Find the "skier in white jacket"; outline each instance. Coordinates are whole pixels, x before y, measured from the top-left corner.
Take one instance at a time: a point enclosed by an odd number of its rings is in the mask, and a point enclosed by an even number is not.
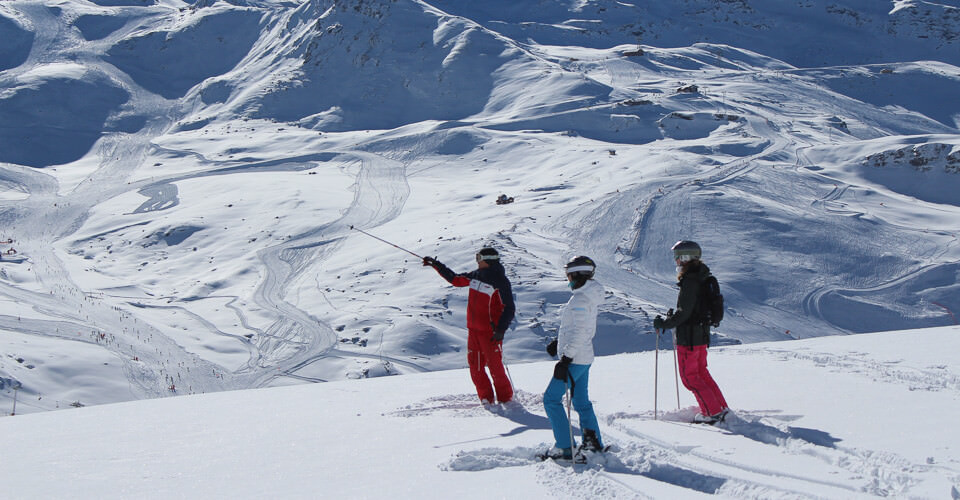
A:
[[[550,421],[556,444],[545,456],[551,458],[573,458],[573,448],[575,444],[571,442],[570,424],[562,406],[562,398],[569,386],[572,394],[572,403],[579,416],[583,442],[579,451],[600,452],[603,448],[597,420],[588,392],[589,370],[594,358],[593,339],[596,332],[598,309],[604,298],[604,288],[592,279],[597,266],[589,257],[580,256],[571,260],[565,267],[566,275],[573,294],[563,309],[558,337],[547,346],[547,352],[552,356],[560,355],[561,359],[556,365],[553,376],[543,396],[545,410]]]

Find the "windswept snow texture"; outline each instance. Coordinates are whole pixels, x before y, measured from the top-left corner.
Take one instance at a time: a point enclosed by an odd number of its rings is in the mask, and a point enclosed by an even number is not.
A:
[[[18,0],[0,2],[0,324],[5,341],[0,360],[0,406],[20,397],[19,413],[178,395],[457,369],[466,366],[466,290],[449,287],[418,256],[434,256],[461,273],[475,268],[474,253],[487,244],[500,249],[516,296],[517,316],[503,347],[509,365],[543,360],[569,294],[561,268],[572,255],[588,255],[599,263],[597,278],[608,293],[599,318],[597,353],[611,355],[654,350],[652,319],[676,304],[675,272],[669,248],[678,239],[698,240],[727,300],[726,319],[713,334],[713,346],[952,325],[960,312],[960,61],[958,0],[660,1],[656,2],[376,0],[93,1]],[[665,463],[652,465],[647,474],[711,492],[727,477],[716,471]],[[789,438],[830,442],[815,432],[780,430]]]

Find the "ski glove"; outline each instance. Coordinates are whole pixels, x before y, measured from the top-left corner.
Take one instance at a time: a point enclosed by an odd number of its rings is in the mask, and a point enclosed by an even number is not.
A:
[[[551,357],[555,357],[557,355],[558,343],[558,339],[553,339],[546,347],[546,351]]]
[[[495,330],[493,335],[491,339],[494,342],[498,342],[503,340],[505,333],[505,331],[501,330]]]
[[[572,358],[566,357],[568,356],[563,356],[560,361],[556,363],[554,371],[554,378],[566,382],[569,377],[569,366],[572,362]]]
[[[653,322],[653,326],[656,330],[660,330],[663,329],[664,319],[660,315],[656,316]]]
[[[426,266],[435,267],[440,264],[439,261],[434,258],[430,257],[424,257],[423,260],[423,266]]]

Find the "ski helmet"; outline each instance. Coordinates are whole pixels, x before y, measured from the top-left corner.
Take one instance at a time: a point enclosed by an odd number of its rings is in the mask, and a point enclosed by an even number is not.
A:
[[[699,245],[693,241],[683,240],[674,244],[672,248],[675,260],[679,260],[683,262],[694,260],[699,260],[701,257],[701,249]]]
[[[570,260],[565,266],[565,273],[572,278],[585,280],[592,279],[595,273],[596,265],[591,258],[584,256],[577,256]]]
[[[491,247],[483,247],[476,255],[477,261],[499,261],[500,256],[497,250]]]

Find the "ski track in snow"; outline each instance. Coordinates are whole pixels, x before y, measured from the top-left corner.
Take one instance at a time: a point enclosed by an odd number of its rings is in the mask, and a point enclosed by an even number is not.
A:
[[[124,182],[112,185],[108,180],[125,178],[111,166],[108,173],[99,170],[69,194],[57,196],[54,191],[57,187],[44,173],[33,173],[22,187],[32,195],[28,201],[55,203],[70,215],[57,218],[67,226],[52,229],[47,223],[31,223],[31,215],[44,212],[27,209],[19,222],[18,243],[30,259],[39,281],[58,291],[56,295],[30,292],[0,281],[0,293],[53,317],[64,317],[63,330],[108,332],[115,341],[100,343],[117,354],[144,396],[154,397],[176,392],[169,387],[179,386],[193,392],[210,392],[232,387],[256,387],[282,376],[293,376],[297,370],[327,356],[336,345],[337,337],[331,328],[283,299],[286,287],[304,271],[312,260],[334,250],[351,225],[366,227],[382,224],[398,215],[408,192],[403,165],[372,154],[349,153],[363,163],[357,177],[354,201],[338,220],[261,252],[260,257],[267,272],[254,297],[260,306],[277,313],[278,319],[259,335],[255,345],[236,335],[226,333],[186,308],[174,306],[137,306],[182,311],[204,324],[212,334],[234,337],[253,351],[246,367],[234,373],[188,353],[157,330],[141,322],[134,327],[136,308],[121,310],[103,298],[91,297],[74,284],[58,259],[46,246],[55,239],[61,239],[75,231],[90,209],[101,200],[134,187],[149,199],[135,211],[165,210],[177,205],[176,182],[202,177],[274,169],[301,169],[305,158],[290,159],[290,167],[281,162],[241,167],[234,166],[191,174],[177,175],[130,184]],[[142,142],[129,138],[112,145],[108,142],[100,147],[112,165],[138,165],[150,136],[145,133]],[[9,328],[72,340],[73,336],[48,333],[55,322],[16,319],[5,315],[0,324]],[[188,374],[157,361],[155,370],[150,367],[159,358],[192,360],[196,367]],[[381,356],[385,360],[424,370],[415,364]],[[337,153],[324,153],[313,158],[329,159]],[[115,161],[117,156],[131,156],[128,163]],[[354,355],[335,350],[338,357]],[[97,183],[92,179],[103,174],[105,178]],[[245,321],[243,311],[238,311],[238,317]],[[92,321],[93,327],[88,326],[91,317],[101,318]],[[26,228],[42,231],[39,235]]]
[[[272,343],[294,343],[297,354],[291,356],[284,352],[282,360],[263,359],[272,352],[280,352],[275,348],[261,351],[261,365],[277,368],[282,375],[288,375],[330,354],[337,342],[337,336],[331,327],[316,319],[283,299],[285,288],[307,269],[314,259],[323,260],[324,256],[337,250],[344,236],[349,233],[351,226],[370,227],[385,223],[399,215],[409,191],[406,180],[404,165],[373,154],[350,153],[358,157],[362,164],[356,180],[354,200],[339,219],[275,247],[261,251],[260,256],[268,273],[254,296],[262,307],[280,312],[279,319],[267,329],[266,335]],[[275,370],[265,371],[258,384],[263,384],[278,376]],[[384,358],[388,361],[415,366],[397,359]],[[339,356],[349,355],[341,351],[336,351]]]
[[[29,320],[5,316],[4,323],[7,328],[32,330],[41,335],[102,345],[121,360],[138,397],[155,397],[169,394],[171,381],[186,373],[173,364],[184,362],[194,367],[194,374],[186,386],[197,392],[215,391],[227,388],[218,375],[219,367],[190,354],[148,325],[136,321],[135,314],[122,310],[102,299],[91,297],[71,280],[70,275],[52,249],[57,241],[76,231],[87,217],[90,209],[100,202],[130,189],[125,180],[127,174],[140,166],[154,136],[170,123],[158,120],[136,134],[109,136],[97,148],[101,166],[70,192],[58,194],[59,185],[47,173],[25,169],[25,178],[20,187],[30,195],[10,224],[23,253],[30,256],[30,264],[47,293],[26,292],[8,284],[0,284],[0,291],[28,307],[52,316],[63,318],[62,322]],[[37,30],[42,34],[34,45],[30,58],[21,68],[28,68],[48,62],[42,59],[50,44],[76,40],[76,33],[61,33],[60,23],[48,18],[47,12],[38,6],[31,10],[31,21],[47,28]],[[131,102],[142,107],[171,107],[149,94],[130,86]],[[57,207],[53,215],[44,207]]]
[[[698,195],[709,195],[724,189],[736,189],[736,180],[756,171],[786,165],[820,185],[834,185],[833,190],[811,204],[827,213],[859,218],[868,214],[846,208],[848,203],[838,201],[851,186],[804,168],[811,165],[803,152],[811,144],[800,137],[787,138],[782,131],[793,128],[793,121],[808,117],[812,119],[823,113],[823,109],[801,104],[791,112],[791,121],[780,123],[770,116],[766,101],[756,103],[732,102],[723,110],[744,121],[743,133],[766,142],[758,151],[741,156],[735,155],[724,163],[663,185],[655,190],[649,185],[609,193],[604,199],[584,205],[547,227],[545,238],[579,242],[578,253],[594,256],[599,262],[618,262],[618,267],[601,265],[604,285],[626,293],[637,288],[637,278],[663,288],[664,293],[653,296],[645,289],[647,300],[661,304],[672,304],[669,283],[650,273],[650,262],[672,242],[655,240],[647,244],[649,234],[662,239],[664,234],[695,235],[703,232],[686,213],[685,204]],[[922,261],[911,266],[895,269],[893,275],[882,273],[870,285],[861,287],[842,286],[835,283],[816,285],[800,299],[801,306],[794,311],[806,316],[802,323],[794,319],[733,314],[725,327],[737,330],[744,325],[758,331],[785,332],[809,330],[804,324],[822,320],[828,324],[832,318],[820,305],[827,296],[846,296],[893,290],[913,277],[922,277],[925,271],[937,268]],[[869,214],[871,219],[902,233],[929,233],[928,229],[889,221],[878,215]],[[720,85],[756,72],[751,71],[709,75],[704,81]],[[612,82],[634,80],[603,64],[603,70]],[[667,227],[663,213],[673,215]],[[820,69],[841,71],[846,68],[825,67]],[[942,250],[936,258],[941,259],[949,250]],[[796,158],[794,163],[784,162],[783,158]],[[733,246],[742,246],[744,242],[730,241]],[[781,315],[778,311],[770,310],[763,313]],[[631,209],[634,213],[632,223],[628,224]],[[826,325],[817,323],[816,328],[822,330]],[[609,229],[622,228],[621,232]]]
[[[901,361],[878,361],[867,359],[864,354],[851,353],[807,352],[782,350],[770,347],[763,349],[749,349],[726,351],[731,354],[742,355],[760,355],[773,357],[786,361],[799,360],[812,363],[816,366],[838,372],[855,374],[882,383],[905,385],[911,390],[936,391],[949,391],[953,393],[960,393],[960,375],[948,371],[947,367],[937,366],[922,368],[906,366],[898,366]]]
[[[670,420],[671,415],[664,415],[664,424],[682,426],[685,431],[722,433],[745,437],[757,444],[775,446],[779,452],[819,460],[831,468],[843,470],[850,477],[862,477],[863,487],[858,491],[845,484],[810,476],[798,475],[789,470],[778,470],[701,450],[699,445],[685,446],[665,441],[652,432],[638,430],[630,425],[632,421],[649,420],[652,415],[612,415],[607,417],[607,423],[615,430],[650,443],[666,454],[667,460],[702,473],[714,474],[731,480],[801,497],[814,496],[804,492],[824,491],[831,497],[853,496],[857,494],[887,496],[906,492],[916,481],[911,474],[929,472],[930,467],[914,465],[895,455],[880,452],[845,449],[832,445],[830,437],[817,436],[816,440],[808,437],[809,431],[769,423],[764,419],[747,413],[729,416],[726,422],[711,427]],[[739,450],[737,456],[749,455],[748,450]]]
[[[546,442],[537,447],[521,446],[512,448],[484,447],[460,451],[438,467],[447,471],[482,471],[505,467],[533,467],[540,483],[554,488],[558,496],[566,498],[596,498],[598,492],[609,498],[651,498],[644,493],[646,481],[655,481],[670,488],[741,498],[858,498],[897,496],[907,494],[928,475],[945,474],[960,481],[960,472],[940,465],[917,464],[893,453],[839,446],[840,440],[820,431],[791,426],[792,416],[775,413],[748,411],[731,413],[725,422],[710,426],[689,423],[696,411],[693,407],[688,409],[664,412],[655,420],[652,412],[599,414],[604,440],[613,449],[602,456],[591,455],[586,464],[566,464],[537,460],[535,455],[550,447]],[[541,395],[518,390],[515,404],[479,406],[473,394],[452,395],[428,399],[397,410],[390,415],[406,418],[443,414],[464,418],[500,417],[522,424],[521,429],[501,436],[510,436],[532,426],[549,430],[549,423],[543,415]],[[794,457],[795,466],[782,459],[763,458],[769,455]],[[904,383],[904,377],[892,376],[881,381],[887,383]],[[810,359],[822,362],[824,358],[813,355]],[[764,355],[781,355],[775,350]],[[742,354],[757,355],[751,349]],[[842,369],[852,368],[848,362]]]
[[[50,175],[29,169],[7,179],[22,179],[19,188],[30,195],[17,212],[18,220],[11,222],[21,253],[29,255],[32,269],[51,294],[29,292],[0,281],[0,293],[28,307],[62,321],[0,317],[0,326],[45,336],[98,344],[118,355],[139,397],[155,397],[181,392],[208,392],[265,385],[276,378],[295,375],[297,370],[329,355],[348,356],[352,354],[332,350],[338,338],[330,327],[285,300],[286,288],[306,270],[310,261],[336,249],[337,243],[352,225],[366,227],[380,225],[399,215],[408,192],[403,165],[371,153],[351,152],[346,155],[362,163],[356,179],[354,200],[339,219],[259,253],[266,274],[253,297],[260,306],[275,313],[278,320],[258,333],[255,344],[240,336],[221,331],[217,326],[183,307],[136,304],[131,308],[121,296],[119,306],[106,296],[92,297],[73,282],[66,269],[50,248],[78,229],[96,204],[131,190],[149,198],[131,213],[159,212],[179,205],[177,182],[211,176],[250,173],[275,170],[298,170],[313,161],[331,160],[340,153],[327,152],[256,163],[217,162],[193,151],[173,151],[155,146],[151,141],[170,127],[179,113],[177,101],[166,101],[144,90],[110,65],[99,61],[86,61],[98,69],[117,78],[131,94],[130,102],[146,114],[167,119],[154,120],[136,134],[108,136],[96,146],[101,165],[70,191],[57,194],[62,189]],[[189,352],[144,321],[137,321],[137,308],[176,310],[193,317],[213,335],[235,338],[251,353],[245,367],[233,372]],[[142,166],[150,150],[192,155],[199,163],[198,173],[169,175],[131,182],[125,180]],[[52,44],[66,43],[61,23],[42,8],[30,9],[31,21],[39,27],[31,58],[20,68],[29,68],[48,62],[42,58]],[[50,216],[40,205],[56,204],[58,215]],[[70,32],[67,38],[80,45],[91,44]],[[244,324],[248,323],[243,311],[230,304]],[[422,371],[416,364],[380,357]]]

